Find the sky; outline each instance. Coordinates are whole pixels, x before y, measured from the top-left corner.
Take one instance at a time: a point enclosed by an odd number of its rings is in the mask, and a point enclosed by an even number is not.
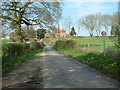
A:
[[[86,15],[99,13],[104,14],[108,14],[112,15],[116,12],[118,11],[118,2],[115,0],[114,1],[114,3],[112,0],[108,2],[102,0],[98,2],[95,2],[94,0],[91,2],[84,1],[82,2],[78,1],[76,2],[72,0],[72,1],[69,0],[68,2],[64,2],[64,6],[63,4],[62,9],[63,10],[62,13],[62,19],[60,21],[60,27],[61,29],[65,29],[65,28],[63,24],[64,18],[69,17],[71,18],[73,22],[72,26],[74,26],[77,33],[77,28],[76,24],[78,20],[82,17]],[[82,36],[89,36],[89,34],[87,30],[81,30],[79,35]]]

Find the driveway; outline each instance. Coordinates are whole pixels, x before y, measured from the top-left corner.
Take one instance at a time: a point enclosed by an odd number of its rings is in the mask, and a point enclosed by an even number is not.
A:
[[[3,74],[3,87],[5,88],[9,88],[18,87],[18,88],[22,87],[31,88],[31,87],[38,88],[76,88],[118,88],[118,81],[107,76],[102,73],[79,62],[71,58],[60,53],[47,44],[42,54],[40,54],[27,62],[8,72]]]

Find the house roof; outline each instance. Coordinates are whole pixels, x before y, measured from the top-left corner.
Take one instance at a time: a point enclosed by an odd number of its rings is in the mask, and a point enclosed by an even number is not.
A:
[[[63,29],[57,29],[56,31],[59,32],[57,31],[67,32]]]

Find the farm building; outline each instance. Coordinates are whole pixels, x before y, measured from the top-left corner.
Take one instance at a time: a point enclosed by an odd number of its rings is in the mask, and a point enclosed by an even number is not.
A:
[[[56,33],[47,33],[43,36],[46,38],[50,38],[57,37],[55,38],[62,37],[66,37],[66,31],[63,29],[59,29],[61,30],[56,30]]]

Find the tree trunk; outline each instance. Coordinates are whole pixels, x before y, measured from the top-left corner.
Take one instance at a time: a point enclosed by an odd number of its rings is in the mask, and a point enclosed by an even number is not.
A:
[[[17,41],[21,43],[22,41],[23,43],[23,38],[21,30],[21,24],[19,23],[17,24],[16,33],[16,37]]]
[[[90,33],[90,36],[93,37],[93,35],[94,34]]]

